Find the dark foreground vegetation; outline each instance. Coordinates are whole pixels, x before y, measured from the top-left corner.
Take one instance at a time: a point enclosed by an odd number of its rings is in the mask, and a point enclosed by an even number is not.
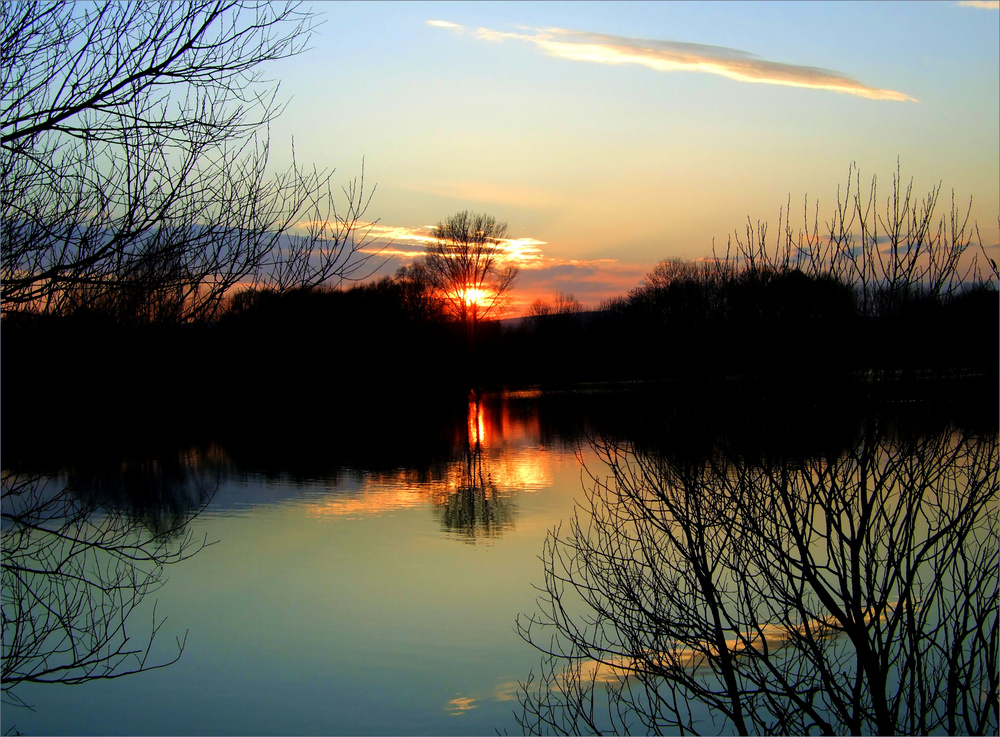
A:
[[[535,316],[511,326],[498,322],[479,323],[473,343],[465,326],[445,319],[432,294],[404,275],[342,290],[243,291],[215,321],[178,324],[124,324],[99,311],[84,310],[64,315],[6,314],[2,326],[4,418],[108,414],[176,414],[183,422],[204,407],[214,416],[235,411],[299,411],[327,415],[363,395],[369,401],[373,394],[497,385],[656,380],[690,376],[782,375],[817,378],[848,374],[951,373],[997,375],[998,293],[991,284],[960,287],[945,295],[915,291],[866,315],[853,288],[829,276],[813,276],[796,269],[717,273],[715,264],[664,264],[655,271],[681,273],[663,286],[650,281],[601,311]]]
[[[688,377],[776,376],[824,382],[833,377],[997,376],[1000,316],[995,265],[974,246],[958,211],[937,222],[932,219],[937,189],[919,207],[894,179],[896,195],[886,209],[896,217],[877,230],[858,229],[847,208],[839,207],[828,237],[793,235],[789,227],[776,245],[766,242],[766,226],[748,227],[746,237],[731,241],[725,254],[699,262],[663,261],[633,291],[588,313],[563,297],[555,309],[535,304],[530,317],[508,322],[463,320],[419,263],[389,277],[338,289],[315,285],[250,287],[228,294],[208,319],[179,319],[177,310],[159,311],[140,299],[141,310],[123,310],[120,301],[62,300],[58,309],[7,309],[2,322],[4,422],[15,416],[20,427],[32,418],[113,416],[116,422],[158,416],[186,424],[201,411],[213,417],[306,415],[320,420],[404,391],[428,394],[487,386],[664,380]]]

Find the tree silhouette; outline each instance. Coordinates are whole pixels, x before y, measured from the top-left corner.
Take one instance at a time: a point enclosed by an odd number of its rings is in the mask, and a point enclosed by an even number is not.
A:
[[[451,316],[474,330],[477,322],[499,312],[505,304],[505,297],[515,282],[518,272],[517,267],[504,262],[504,250],[502,244],[507,234],[507,225],[488,215],[462,211],[437,224],[434,229],[434,243],[429,246],[423,264],[428,278]]]
[[[212,319],[223,299],[237,284],[285,290],[363,274],[365,255],[359,253],[367,232],[360,225],[370,197],[361,178],[344,187],[347,205],[337,209],[330,174],[293,163],[287,174],[268,176],[269,143],[260,134],[281,111],[275,86],[264,81],[259,67],[303,51],[314,19],[295,4],[219,2],[153,3],[2,3],[4,34],[0,50],[0,171],[4,194],[1,206],[3,309],[59,314],[96,309],[124,322],[185,322]]]
[[[973,284],[995,286],[996,270],[983,267],[973,246],[978,241],[980,253],[985,256],[977,223],[970,222],[971,198],[965,209],[958,205],[953,190],[949,207],[943,215],[937,211],[943,188],[939,184],[930,188],[922,199],[914,191],[914,182],[904,180],[898,164],[891,180],[891,193],[881,198],[878,176],[873,176],[867,186],[862,184],[860,169],[852,162],[829,219],[821,227],[816,202],[811,218],[808,198],[804,201],[802,226],[796,231],[792,226],[790,204],[779,214],[778,236],[768,244],[768,223],[748,220],[743,234],[736,232],[729,238],[725,253],[713,252],[712,268],[717,277],[728,280],[743,273],[755,274],[782,273],[797,269],[812,278],[829,278],[854,290],[860,314],[865,318],[882,317],[896,313],[914,299],[930,298],[944,303]]]
[[[995,733],[998,725],[998,439],[995,431],[978,436],[951,428],[934,436],[906,438],[870,422],[847,452],[799,461],[716,452],[707,460],[675,457],[663,450],[608,439],[593,443],[607,469],[592,474],[586,507],[573,518],[566,532],[551,533],[544,550],[545,578],[538,613],[518,618],[520,634],[544,653],[542,671],[522,685],[520,725],[529,733],[699,733],[731,730],[741,734],[860,734]]]
[[[555,294],[554,302],[550,303],[540,298],[536,299],[531,305],[528,313],[536,330],[546,323],[566,323],[568,318],[583,312],[583,307],[579,301],[575,299],[572,293],[565,293],[560,291]]]

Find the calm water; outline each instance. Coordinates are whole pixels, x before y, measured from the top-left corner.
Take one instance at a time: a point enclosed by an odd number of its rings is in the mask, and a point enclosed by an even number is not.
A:
[[[544,439],[532,395],[488,396],[450,427],[450,451],[421,468],[341,469],[313,478],[233,464],[221,447],[186,452],[183,478],[190,487],[214,492],[208,505],[188,526],[194,537],[216,542],[187,560],[168,567],[166,585],[146,599],[128,621],[137,639],[148,633],[154,599],[157,617],[167,617],[152,652],[169,659],[175,638],[189,634],[182,659],[167,668],[115,680],[71,686],[23,684],[17,692],[35,711],[4,705],[2,726],[28,734],[360,734],[364,733],[491,734],[495,729],[518,731],[512,715],[517,684],[538,661],[537,653],[514,633],[515,615],[533,608],[540,571],[538,558],[546,532],[569,514],[581,489],[580,460],[590,452],[580,438],[556,434]],[[407,443],[388,417],[380,443]]]
[[[62,462],[52,489],[69,483],[76,497],[95,500],[97,509],[123,508],[148,527],[199,512],[186,524],[193,540],[212,542],[189,559],[167,566],[164,586],[145,597],[127,619],[128,633],[143,644],[154,616],[165,620],[154,642],[149,662],[169,660],[176,652],[176,638],[187,638],[182,658],[165,669],[73,686],[20,684],[15,694],[33,708],[3,705],[2,728],[28,734],[470,734],[517,733],[518,684],[539,668],[540,654],[515,633],[515,617],[538,610],[536,586],[543,584],[542,552],[547,533],[568,519],[583,498],[587,472],[606,473],[587,439],[597,433],[640,440],[650,434],[680,456],[702,457],[722,440],[748,454],[771,452],[804,456],[835,451],[853,442],[857,418],[843,403],[831,414],[797,400],[768,412],[746,410],[729,417],[724,392],[710,408],[696,391],[685,391],[684,410],[673,413],[669,390],[654,402],[635,392],[495,393],[450,401],[448,410],[429,417],[404,400],[335,439],[290,437],[276,428],[263,429],[235,443],[206,443],[112,463]],[[92,523],[99,529],[106,512],[96,512]]]

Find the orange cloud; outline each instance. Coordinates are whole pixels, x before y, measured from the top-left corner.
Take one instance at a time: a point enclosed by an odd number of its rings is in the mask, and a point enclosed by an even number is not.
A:
[[[378,254],[385,257],[398,257],[406,259],[418,258],[424,254],[426,245],[435,242],[434,226],[427,225],[414,227],[373,224],[366,224],[365,228],[371,243],[360,250],[366,253]],[[507,261],[521,268],[531,268],[544,260],[540,247],[547,243],[531,237],[503,238],[499,244]]]
[[[536,298],[552,302],[557,292],[571,294],[587,308],[595,308],[604,300],[625,294],[638,283],[651,266],[647,264],[624,263],[615,258],[581,259],[547,256],[543,250],[547,242],[530,236],[502,239],[503,257],[507,263],[517,266],[521,271],[517,286],[511,295],[508,316],[525,315]],[[376,273],[390,274],[424,256],[428,244],[434,242],[433,226],[427,225],[412,227],[376,223],[364,225],[370,229],[370,243],[361,249],[363,253],[368,253],[386,260]]]
[[[502,32],[481,28],[474,34],[481,39],[491,41],[516,40],[534,44],[550,55],[569,60],[613,64],[639,64],[660,72],[686,71],[716,74],[739,82],[771,84],[834,91],[872,99],[917,102],[915,98],[894,90],[874,88],[837,72],[814,67],[769,61],[743,51],[726,47],[652,39],[642,39],[555,28],[543,29],[526,29],[521,33]],[[461,26],[453,25],[456,30],[463,31]]]

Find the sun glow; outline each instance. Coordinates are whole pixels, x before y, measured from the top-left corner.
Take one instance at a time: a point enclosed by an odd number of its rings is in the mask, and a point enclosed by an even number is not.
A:
[[[489,292],[480,288],[470,287],[461,292],[459,295],[463,303],[470,305],[484,306],[488,305],[489,299]]]

